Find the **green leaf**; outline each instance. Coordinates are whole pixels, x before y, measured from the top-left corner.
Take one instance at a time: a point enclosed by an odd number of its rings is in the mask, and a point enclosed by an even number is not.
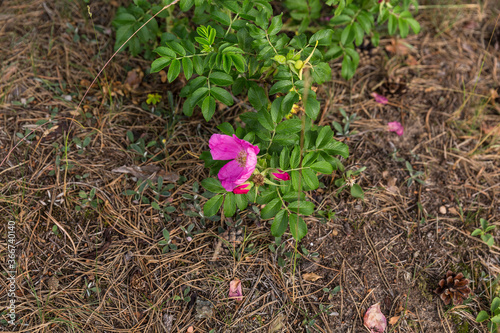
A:
[[[216,214],[219,210],[223,202],[223,195],[220,195],[220,194],[213,197],[206,202],[203,208],[203,212],[205,217],[210,217]]]
[[[186,56],[186,52],[184,48],[178,43],[173,41],[169,41],[171,42],[167,42],[167,44],[171,49],[177,53],[182,56]]]
[[[300,172],[298,170],[294,170],[290,172],[291,179],[292,185],[294,190],[297,191],[301,190],[302,186],[301,185],[299,189]]]
[[[302,127],[302,121],[299,119],[290,119],[282,122],[276,127],[276,133],[285,134],[291,134],[295,133],[300,132],[300,131]]]
[[[209,77],[211,83],[221,86],[227,86],[233,84],[233,80],[232,76],[223,72],[212,72]]]
[[[241,211],[242,211],[247,208],[248,204],[248,199],[246,194],[236,194],[235,196],[235,200],[238,207]]]
[[[364,37],[364,31],[360,24],[358,22],[354,22],[353,27],[354,27],[355,41],[358,46],[362,45]]]
[[[315,82],[321,85],[325,82],[330,80],[331,78],[331,73],[332,69],[328,63],[323,62],[318,64],[313,67],[312,76]]]
[[[414,33],[417,34],[419,33],[421,28],[419,23],[413,18],[407,18],[406,20],[407,22],[410,26]]]
[[[163,229],[162,234],[164,239],[166,243],[168,243],[170,236],[170,234],[168,230],[167,229]]]
[[[288,206],[288,209],[293,212],[304,215],[311,215],[314,211],[315,207],[314,203],[313,203],[309,201],[293,201],[295,202],[291,202]]]
[[[277,93],[287,93],[293,86],[293,85],[292,81],[286,80],[280,80],[273,85],[269,91],[269,95],[273,95]]]
[[[233,104],[233,99],[230,93],[227,91],[219,87],[211,87],[210,92],[215,98],[223,103],[228,106],[234,105]]]
[[[496,310],[500,308],[500,299],[499,297],[495,297],[492,302],[491,305],[491,313],[495,313]]]
[[[314,46],[316,42],[317,41],[318,41],[318,45],[327,45],[331,43],[331,40],[334,32],[330,29],[323,29],[325,30],[320,30],[314,34],[313,34],[309,40],[309,44]]]
[[[330,20],[330,23],[335,26],[336,25],[342,25],[347,23],[351,21],[351,17],[347,15],[339,15],[334,17]]]
[[[480,323],[485,321],[489,319],[489,314],[485,311],[484,310],[479,312],[476,318],[476,322]]]
[[[290,230],[294,239],[299,242],[307,233],[307,226],[303,219],[295,214],[290,214],[289,219]]]
[[[354,76],[355,72],[355,65],[352,60],[350,56],[344,54],[344,58],[342,62],[341,74],[344,79],[348,80],[352,78]]]
[[[323,149],[333,155],[340,155],[345,158],[348,158],[349,154],[349,149],[347,145],[334,139],[335,138],[331,138],[327,145],[324,146]]]
[[[223,63],[223,68],[226,73],[229,73],[231,70],[232,62],[232,58],[229,56],[224,54],[222,57]]]
[[[248,94],[248,99],[251,105],[258,111],[263,110],[267,110],[268,99],[266,94],[263,88],[259,86],[253,86],[249,89]]]
[[[282,14],[283,16],[282,12],[281,14],[272,18],[271,23],[267,31],[267,33],[271,36],[276,35],[281,29],[283,25],[282,20]]]
[[[258,120],[261,125],[265,128],[270,131],[273,131],[274,129],[274,124],[272,119],[271,116],[267,110],[263,109],[262,109],[257,113],[258,115]]]
[[[333,168],[331,164],[325,161],[319,161],[310,166],[314,171],[320,172],[327,175],[331,174],[333,172]]]
[[[475,229],[471,234],[471,236],[477,236],[481,234],[482,232],[482,230],[480,229]]]
[[[181,69],[180,61],[176,59],[174,59],[171,64],[168,71],[167,78],[169,82],[170,83],[176,79],[180,73],[180,67]]]
[[[401,17],[398,19],[400,34],[402,38],[408,37],[407,36],[409,32],[409,25],[406,19],[402,17]]]
[[[236,211],[236,207],[235,194],[231,192],[228,192],[225,196],[224,204],[223,209],[225,218],[226,217],[230,217],[234,215]]]
[[[171,59],[163,57],[156,59],[152,62],[151,67],[151,71],[149,72],[153,73],[158,72],[163,69],[170,64],[171,60]]]
[[[390,35],[392,35],[396,32],[398,23],[397,17],[395,15],[391,14],[389,17],[388,24],[388,31]]]
[[[319,114],[320,110],[320,102],[311,96],[306,100],[305,107],[305,112],[308,117],[312,119],[310,120],[315,120]]]
[[[241,73],[245,72],[246,61],[245,61],[244,57],[240,54],[232,54],[230,56],[232,60],[233,64],[237,71],[238,71]]]
[[[274,237],[279,237],[283,235],[286,230],[288,226],[288,215],[285,209],[281,209],[276,215],[272,223],[271,228],[271,232]]]
[[[352,184],[350,191],[352,196],[356,198],[360,198],[360,199],[364,200],[364,192],[359,184],[354,184],[353,186]]]
[[[319,186],[319,182],[318,178],[313,170],[309,168],[307,168],[302,170],[302,172],[303,182],[306,187],[306,190],[313,190],[318,188]]]
[[[492,320],[490,321],[496,324],[500,324],[500,314],[498,315],[497,315],[493,317],[489,320]]]
[[[176,55],[174,51],[169,48],[165,47],[159,47],[155,49],[154,52],[163,57],[172,58],[176,58]]]
[[[121,13],[116,16],[113,21],[113,25],[117,25],[121,26],[135,23],[137,20],[134,15],[133,15],[129,13]]]
[[[213,116],[215,111],[216,105],[215,99],[211,96],[206,96],[202,104],[201,110],[204,117],[206,121],[209,121],[212,117]]]
[[[323,126],[319,132],[317,139],[315,144],[317,149],[323,148],[329,141],[334,135],[333,132],[329,126]]]
[[[234,134],[234,130],[232,126],[227,122],[225,122],[221,124],[216,127],[223,133],[227,135],[233,136],[232,135]]]
[[[216,193],[225,193],[226,191],[222,186],[219,180],[214,178],[205,178],[207,179],[203,179],[201,183],[202,187],[211,192]]]
[[[352,24],[350,24],[346,26],[342,32],[341,37],[341,43],[345,46],[350,43],[351,43],[354,38],[354,33],[353,29]]]
[[[282,203],[280,198],[275,198],[264,207],[261,211],[261,218],[264,219],[268,219],[274,217],[278,212],[281,209]]]
[[[193,5],[195,1],[196,0],[181,0],[179,4],[179,8],[184,12],[188,11]]]
[[[182,65],[185,77],[188,81],[190,79],[193,73],[193,64],[191,59],[186,57],[185,56],[182,60]]]
[[[289,147],[284,147],[281,152],[280,155],[279,165],[282,170],[286,170],[288,167],[289,166],[290,152],[288,148]]]
[[[202,75],[204,71],[203,61],[200,57],[196,55],[192,59],[194,70],[198,75]]]
[[[297,168],[299,166],[300,160],[300,148],[299,146],[295,146],[292,152],[290,159],[290,167],[293,169]]]
[[[211,13],[211,14],[214,19],[215,20],[222,24],[226,26],[228,26],[232,23],[231,22],[229,15],[221,11],[215,10],[214,9]]]

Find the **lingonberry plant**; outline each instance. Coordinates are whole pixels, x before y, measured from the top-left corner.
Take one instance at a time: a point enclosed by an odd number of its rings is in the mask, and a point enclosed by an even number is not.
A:
[[[214,194],[204,205],[204,216],[213,216],[221,210],[225,216],[233,216],[238,208],[243,211],[250,201],[262,205],[261,219],[273,219],[271,231],[278,238],[289,228],[296,241],[302,239],[308,231],[302,216],[313,214],[315,204],[306,200],[305,191],[316,190],[320,185],[319,175],[329,175],[336,169],[344,170],[342,164],[336,156],[348,157],[348,147],[335,139],[331,126],[318,126],[314,124],[320,112],[320,103],[316,95],[316,88],[331,78],[330,59],[343,57],[341,75],[348,80],[353,77],[360,59],[355,46],[361,45],[367,36],[377,46],[380,32],[387,22],[388,34],[408,35],[410,28],[416,33],[421,29],[409,10],[418,7],[417,0],[289,0],[275,4],[268,0],[179,0],[179,10],[190,13],[173,20],[173,7],[155,17],[163,8],[153,5],[147,0],[134,0],[135,5],[119,9],[112,25],[117,29],[117,46],[130,37],[140,25],[150,20],[141,31],[130,40],[129,49],[133,54],[151,55],[151,50],[159,56],[151,63],[151,74],[166,69],[168,82],[174,81],[182,72],[188,82],[180,94],[184,97],[183,112],[189,117],[199,108],[207,122],[215,115],[217,102],[230,106],[236,101],[248,99],[247,112],[240,115],[241,123],[234,127],[227,122],[217,126],[222,134],[214,134],[210,139],[210,151],[201,155],[212,175],[217,174],[218,178],[207,178],[202,183],[203,187]],[[285,11],[275,16],[275,9]],[[163,0],[165,7],[173,1]]]

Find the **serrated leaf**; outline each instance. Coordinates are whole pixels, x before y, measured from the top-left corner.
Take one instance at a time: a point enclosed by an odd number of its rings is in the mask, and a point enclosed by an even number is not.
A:
[[[309,201],[294,201],[289,204],[288,207],[289,210],[295,213],[299,213],[303,215],[311,215],[314,211],[315,207],[314,203],[313,203]]]
[[[391,35],[393,35],[396,31],[398,23],[397,17],[395,15],[391,14],[389,17],[388,24],[388,33]]]
[[[299,166],[300,160],[300,148],[299,146],[295,146],[292,152],[290,159],[290,167],[293,169],[297,168]]]
[[[169,48],[165,47],[157,47],[154,51],[154,52],[163,57],[172,58],[176,58],[176,55],[174,51]]]
[[[419,22],[412,18],[407,18],[406,20],[407,22],[410,26],[414,33],[417,34],[419,33],[421,28]]]
[[[325,29],[319,31],[312,35],[310,39],[309,40],[309,44],[313,45],[314,46],[317,40],[320,43],[317,45],[327,45],[331,43],[331,40],[334,32],[330,29]]]
[[[229,15],[225,13],[220,11],[215,10],[211,12],[212,17],[218,22],[224,25],[228,26],[232,23],[231,22]]]
[[[278,212],[281,208],[282,204],[280,198],[275,198],[264,207],[261,211],[261,218],[264,219],[268,219],[274,217]]]
[[[230,93],[224,89],[219,87],[211,87],[210,92],[215,98],[223,103],[228,106],[230,106],[234,104],[233,99]]]
[[[296,133],[301,131],[302,125],[302,121],[299,119],[291,119],[281,122],[276,128],[276,133],[285,134],[291,134]]]
[[[180,62],[178,59],[174,59],[171,64],[168,71],[167,76],[169,83],[173,82],[178,76],[180,73],[180,71],[181,67]]]
[[[155,73],[160,71],[169,65],[171,61],[171,59],[163,57],[156,59],[152,62],[150,71],[151,73]]]
[[[267,110],[268,99],[266,94],[263,88],[259,86],[253,86],[249,89],[248,94],[248,99],[251,105],[258,111],[263,110]]]
[[[274,124],[272,120],[271,116],[267,110],[266,109],[262,109],[257,113],[258,115],[258,120],[261,125],[265,128],[270,131],[273,131],[274,129]]]
[[[315,171],[309,168],[307,168],[302,170],[302,172],[303,182],[306,188],[306,190],[313,190],[318,188],[319,186],[319,181],[317,176],[316,175]]]
[[[281,152],[280,154],[280,158],[279,163],[281,169],[284,170],[288,169],[290,156],[290,152],[288,148],[289,147],[284,147]]]
[[[331,164],[325,161],[319,161],[310,166],[314,171],[321,172],[321,173],[329,175],[330,174],[333,172],[333,168]]]
[[[238,194],[236,195],[235,196],[235,200],[238,208],[242,211],[247,208],[248,204],[248,199],[246,194]]]
[[[227,86],[233,84],[233,80],[232,76],[223,72],[217,72],[219,71],[215,72],[212,72],[209,77],[210,82],[220,86]]]
[[[184,73],[185,78],[188,80],[190,79],[193,73],[193,64],[191,59],[186,57],[185,56],[182,60],[182,65]]]
[[[220,194],[213,197],[206,202],[203,208],[203,210],[204,216],[209,217],[215,215],[219,210],[223,202],[223,195],[220,195]]]
[[[202,104],[201,110],[204,117],[206,121],[209,121],[212,117],[213,116],[215,111],[216,105],[215,99],[211,96],[206,96]]]
[[[276,215],[272,223],[271,228],[271,232],[274,237],[279,237],[283,235],[286,230],[288,226],[288,215],[285,209],[281,209]]]
[[[236,207],[235,194],[231,192],[230,192],[225,195],[225,196],[223,209],[225,218],[226,217],[230,217],[234,215],[236,211]]]
[[[223,133],[227,135],[233,136],[232,135],[234,134],[234,130],[232,126],[232,125],[227,122],[225,122],[221,124],[216,127]]]
[[[200,57],[196,55],[192,59],[194,70],[198,75],[202,75],[204,71],[203,61]]]
[[[295,214],[290,214],[289,219],[290,230],[294,239],[299,242],[307,233],[307,226],[303,219]]]
[[[232,62],[237,71],[238,71],[241,73],[245,72],[246,61],[245,60],[243,56],[239,54],[233,54],[229,56],[232,58]]]
[[[306,100],[305,107],[305,112],[308,117],[312,119],[310,120],[315,120],[319,114],[320,110],[320,102],[311,96]]]
[[[407,37],[407,36],[409,32],[409,25],[406,19],[401,17],[398,19],[398,23],[401,37],[403,38]]]
[[[352,25],[350,24],[346,26],[342,32],[341,37],[341,42],[344,46],[348,44],[351,39],[351,35]]]
[[[226,191],[223,187],[218,179],[212,178],[204,178],[201,183],[202,187],[206,189],[208,191],[215,193],[225,193]]]
[[[167,45],[176,53],[182,56],[186,56],[186,52],[182,45],[179,44],[179,43],[172,41],[168,42],[167,41]]]
[[[267,31],[267,33],[271,36],[276,35],[281,29],[283,25],[282,20],[282,14],[283,16],[282,12],[281,14],[272,18],[271,23]]]
[[[293,85],[292,81],[286,80],[280,80],[273,85],[269,91],[269,95],[273,95],[277,93],[287,93],[293,86]]]

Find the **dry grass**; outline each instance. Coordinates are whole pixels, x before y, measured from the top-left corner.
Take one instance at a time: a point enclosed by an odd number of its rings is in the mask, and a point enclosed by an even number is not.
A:
[[[269,227],[252,208],[230,221],[207,220],[197,215],[205,199],[197,184],[209,175],[198,157],[207,147],[207,142],[216,125],[224,121],[234,122],[246,102],[221,110],[215,120],[208,124],[198,115],[190,119],[181,116],[182,99],[176,96],[183,83],[163,84],[158,75],[146,76],[135,90],[124,84],[131,70],[145,71],[149,63],[120,53],[91,90],[80,111],[75,109],[89,83],[113,52],[109,26],[117,3],[92,2],[92,21],[85,6],[76,1],[4,1],[0,18],[1,75],[0,92],[0,236],[1,270],[7,271],[7,221],[16,220],[17,273],[16,332],[186,332],[190,325],[198,332],[304,332],[306,321],[314,332],[365,332],[361,319],[368,306],[379,301],[386,317],[399,319],[391,328],[393,332],[457,332],[466,327],[471,332],[483,332],[486,328],[473,320],[495,292],[491,282],[500,273],[499,245],[489,248],[478,238],[469,236],[482,218],[500,227],[499,195],[500,187],[500,118],[499,79],[500,35],[497,22],[500,12],[493,4],[458,6],[450,0],[438,11],[423,7],[420,16],[424,32],[406,39],[411,48],[396,56],[385,49],[395,43],[388,39],[363,62],[353,82],[344,82],[337,74],[331,83],[319,88],[326,107],[320,122],[341,121],[338,107],[360,116],[352,126],[358,133],[344,139],[353,153],[345,163],[347,168],[368,167],[356,181],[366,190],[364,202],[343,194],[334,197],[333,178],[322,179],[326,187],[308,195],[323,209],[337,213],[333,219],[308,218],[309,233],[299,246],[309,250],[295,267],[287,255],[296,251],[289,234],[273,253]],[[175,210],[168,220],[150,205],[122,192],[139,189],[132,176],[111,171],[122,166],[155,164],[164,175],[180,175],[167,196],[159,196],[149,187],[141,195]],[[463,306],[445,307],[432,291],[448,269],[465,272],[475,293]],[[148,93],[161,92],[164,113],[158,116],[141,107]],[[233,252],[221,235],[225,229],[244,228],[244,239]],[[245,298],[242,304],[228,298],[229,280],[242,279]],[[147,143],[155,141],[146,158],[134,152],[128,132]],[[406,161],[423,173],[424,184],[407,185]],[[167,229],[178,250],[161,253],[162,229]],[[384,130],[388,121],[402,121],[406,132],[401,138]],[[381,107],[370,98],[372,90],[389,96],[390,104]],[[331,297],[322,289],[342,286],[341,291]],[[309,272],[322,277],[312,283],[302,277]],[[212,310],[203,312],[200,301],[208,301]],[[8,287],[7,279],[0,279],[1,295]],[[87,203],[82,193],[88,195],[95,190],[95,197]],[[172,102],[167,102],[167,91],[172,91]],[[319,310],[330,304],[329,313]],[[13,328],[2,322],[4,331]]]

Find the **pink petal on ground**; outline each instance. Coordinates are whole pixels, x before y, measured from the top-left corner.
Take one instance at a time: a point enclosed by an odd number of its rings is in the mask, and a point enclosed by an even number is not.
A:
[[[380,303],[376,303],[369,308],[366,312],[364,316],[364,324],[370,331],[370,333],[383,333],[387,326],[387,322],[385,317],[382,313],[380,309]]]
[[[241,282],[239,279],[235,279],[230,282],[229,293],[229,298],[233,298],[237,301],[241,302],[243,299],[242,289]]]
[[[387,104],[388,103],[388,99],[384,96],[378,94],[374,92],[373,91],[372,95],[377,103],[383,104]]]
[[[400,136],[402,136],[404,132],[404,128],[400,122],[389,122],[388,125],[388,131],[394,132],[398,134]]]
[[[235,159],[243,148],[238,138],[233,137],[226,135],[217,134],[213,134],[209,141],[209,146],[212,156],[213,160],[228,160]]]

